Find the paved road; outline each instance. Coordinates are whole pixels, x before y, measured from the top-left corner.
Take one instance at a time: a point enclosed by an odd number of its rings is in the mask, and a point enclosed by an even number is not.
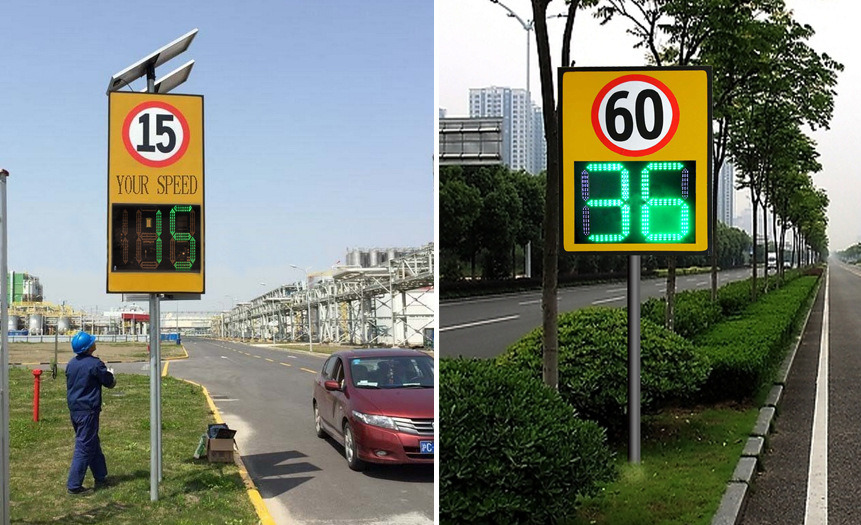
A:
[[[343,456],[343,448],[330,439],[317,439],[314,430],[311,400],[313,380],[323,361],[322,357],[237,343],[184,337],[183,342],[190,356],[188,360],[172,361],[168,369],[169,375],[193,381],[207,388],[226,423],[237,431],[236,440],[244,462],[268,508],[279,525],[296,524],[395,524],[416,525],[433,523],[433,470],[432,466],[373,468],[361,473],[349,469]],[[115,365],[118,372],[145,372],[149,367],[141,364]]]
[[[449,357],[459,356],[489,358],[500,354],[509,346],[531,330],[541,325],[541,292],[528,292],[524,293],[444,303],[440,304],[439,354]],[[595,305],[622,306],[627,305],[627,286],[625,282],[560,289],[558,293],[559,313],[571,311]],[[677,277],[677,291],[710,288],[711,278],[710,274]],[[643,280],[641,284],[641,300],[666,294],[666,278]],[[751,269],[738,269],[718,272],[719,285],[748,278],[751,274]]]
[[[786,390],[764,460],[765,470],[756,478],[753,494],[749,500],[741,523],[746,525],[800,523],[819,524],[861,524],[861,463],[858,456],[861,449],[861,354],[858,343],[861,339],[861,271],[830,261],[828,286],[821,289],[786,385]]]

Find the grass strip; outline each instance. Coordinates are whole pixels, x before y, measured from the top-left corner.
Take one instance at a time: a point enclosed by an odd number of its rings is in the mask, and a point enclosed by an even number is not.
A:
[[[160,486],[158,502],[150,502],[150,458],[149,377],[119,374],[116,388],[103,390],[103,408],[100,421],[100,436],[112,485],[84,496],[71,496],[66,493],[66,480],[74,446],[74,434],[66,405],[65,376],[61,373],[55,381],[44,377],[41,386],[41,422],[32,422],[33,376],[28,369],[14,368],[10,370],[10,510],[12,522],[33,524],[56,523],[68,524],[109,522],[113,524],[135,524],[146,523],[194,525],[217,524],[243,525],[259,523],[237,468],[234,463],[208,463],[205,459],[195,460],[193,454],[200,436],[213,420],[200,387],[169,377],[162,378],[162,424],[163,480]],[[93,487],[92,475],[88,472],[84,486]]]
[[[628,464],[626,449],[617,449],[617,466],[619,474],[617,480],[603,487],[600,495],[578,501],[577,517],[570,521],[568,525],[639,525],[643,524],[692,525],[710,523],[759,412],[754,406],[733,405],[713,408],[677,409],[644,418],[642,426],[643,440],[640,465]]]
[[[757,417],[759,405],[771,385],[766,381],[755,388],[752,397],[740,403],[730,401],[711,406],[667,410],[657,415],[643,417],[641,465],[632,465],[627,462],[627,449],[617,449],[618,479],[602,487],[600,495],[578,501],[577,515],[567,525],[634,525],[659,523],[669,525],[705,525],[711,522]],[[803,328],[804,313],[812,307],[817,287],[815,277],[803,277],[765,296],[738,315],[715,325],[715,333],[744,322],[746,331],[754,332],[776,321],[771,315],[783,302],[789,305],[784,313],[787,334],[776,354],[785,355],[787,348]]]

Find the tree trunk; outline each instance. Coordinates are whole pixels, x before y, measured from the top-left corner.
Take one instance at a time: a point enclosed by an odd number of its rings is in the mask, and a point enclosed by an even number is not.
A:
[[[764,293],[768,293],[769,280],[768,275],[768,232],[767,221],[768,215],[767,200],[764,200],[762,205],[763,217],[763,237],[766,262],[765,261],[766,270],[764,274]]]
[[[676,282],[676,256],[668,256],[668,271],[666,287],[666,308],[665,325],[668,330],[674,330],[674,309]]]
[[[753,241],[753,260],[752,269],[753,267],[752,277],[751,300],[756,302],[757,278],[757,244],[756,240],[757,230],[757,214],[758,212],[757,201],[754,197],[754,189],[751,187],[752,219]]]
[[[558,390],[558,327],[557,323],[558,309],[557,301],[559,220],[559,147],[557,139],[557,117],[554,90],[553,77],[555,72],[552,67],[546,20],[546,10],[549,0],[532,0],[533,16],[540,72],[544,128],[547,147],[547,180],[545,196],[544,235],[544,263],[542,283],[542,321],[544,341],[543,358],[543,383]]]

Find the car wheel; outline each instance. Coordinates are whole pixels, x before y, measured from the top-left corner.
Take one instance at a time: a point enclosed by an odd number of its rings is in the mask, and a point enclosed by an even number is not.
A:
[[[327,435],[322,425],[321,418],[318,407],[315,401],[313,405],[314,414],[315,430],[317,437],[323,438]]]
[[[349,422],[344,422],[344,432],[345,454],[349,468],[355,471],[359,471],[363,470],[365,466],[365,462],[358,458],[358,448]]]

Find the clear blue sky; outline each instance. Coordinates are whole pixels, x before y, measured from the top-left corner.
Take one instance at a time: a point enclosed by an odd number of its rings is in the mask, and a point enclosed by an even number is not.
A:
[[[3,31],[0,47],[0,166],[8,170],[9,269],[39,276],[48,301],[104,310],[121,305],[120,295],[105,294],[108,81],[111,75],[194,28],[200,30],[188,51],[157,69],[157,79],[192,58],[196,61],[190,80],[173,91],[205,96],[206,293],[201,302],[181,304],[181,310],[218,310],[259,295],[279,285],[304,279],[290,264],[322,272],[343,258],[348,248],[421,246],[433,240],[434,150],[433,2],[427,0],[192,2],[36,1],[14,0],[0,7]],[[135,91],[145,88],[144,79],[131,84]]]

